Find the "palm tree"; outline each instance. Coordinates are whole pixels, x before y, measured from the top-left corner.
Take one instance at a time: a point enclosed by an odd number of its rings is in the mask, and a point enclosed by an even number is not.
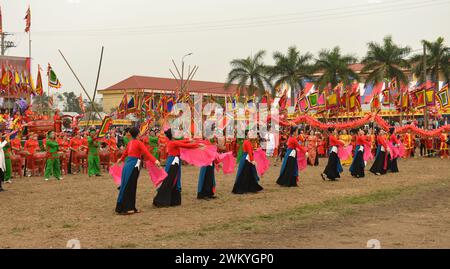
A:
[[[340,83],[347,85],[351,84],[352,81],[359,78],[357,74],[350,68],[350,65],[356,63],[357,59],[353,56],[348,54],[346,55],[342,55],[339,47],[335,47],[331,50],[323,50],[319,52],[319,56],[316,60],[315,67],[316,72],[320,72],[321,74],[318,79],[317,83],[320,88],[323,88],[329,85],[333,88]]]
[[[436,41],[432,42],[424,40],[421,41],[424,46],[426,51],[426,63],[427,69],[426,71],[427,75],[431,77],[434,83],[438,86],[439,78],[439,73],[443,74],[445,80],[449,82],[450,74],[450,47],[446,46],[444,42],[444,38],[438,37]],[[416,54],[411,59],[411,63],[413,66],[412,71],[421,83],[425,81],[423,70],[423,54]]]
[[[247,89],[247,94],[252,95],[255,93],[262,96],[265,92],[266,85],[269,86],[270,82],[267,74],[269,69],[263,64],[262,60],[266,52],[262,50],[253,55],[243,59],[235,59],[230,62],[232,69],[229,73],[226,85],[227,89],[233,82],[237,82],[238,87],[241,89]]]
[[[312,66],[310,62],[313,57],[311,53],[305,53],[303,56],[300,51],[294,46],[288,48],[288,52],[285,55],[279,52],[275,52],[273,56],[276,64],[268,69],[271,75],[271,79],[275,79],[274,88],[272,92],[272,96],[275,96],[275,89],[285,83],[290,86],[291,92],[291,105],[294,105],[295,101],[295,95],[298,90],[303,90],[302,80],[306,79],[311,77],[312,70]]]
[[[361,72],[367,74],[366,83],[371,83],[375,84],[389,80],[395,79],[400,82],[406,85],[408,82],[408,78],[404,70],[410,67],[410,63],[406,60],[406,56],[410,53],[411,50],[409,46],[403,47],[399,46],[394,43],[391,36],[386,36],[383,40],[383,44],[379,44],[375,42],[369,42],[367,54],[362,63],[365,65]]]

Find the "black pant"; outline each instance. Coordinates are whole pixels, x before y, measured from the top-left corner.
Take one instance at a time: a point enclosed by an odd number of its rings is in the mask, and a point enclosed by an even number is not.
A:
[[[4,179],[4,173],[2,169],[0,169],[0,190],[2,190],[2,183]]]
[[[426,148],[425,145],[421,144],[420,147],[420,156],[424,156],[426,152]]]

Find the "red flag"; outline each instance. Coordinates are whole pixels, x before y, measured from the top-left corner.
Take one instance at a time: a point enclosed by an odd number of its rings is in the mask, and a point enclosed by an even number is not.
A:
[[[31,24],[31,11],[29,6],[27,11],[26,14],[26,15],[24,19],[25,21],[26,19],[26,26],[25,31],[27,34],[30,30]]]
[[[0,33],[3,33],[2,20],[2,15],[1,6],[0,8]]]
[[[286,96],[287,91],[285,90],[282,96],[279,101],[279,106],[281,110],[284,110],[286,108],[287,102],[287,94]]]

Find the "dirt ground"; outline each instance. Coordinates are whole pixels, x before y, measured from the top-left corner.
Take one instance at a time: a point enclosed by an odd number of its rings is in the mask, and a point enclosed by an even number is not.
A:
[[[301,175],[299,188],[283,188],[274,184],[281,164],[274,164],[261,181],[264,191],[257,194],[233,195],[231,191],[235,175],[216,174],[218,199],[206,201],[196,199],[198,168],[183,166],[182,189],[183,202],[181,207],[159,209],[151,206],[155,191],[146,172],[142,171],[139,182],[137,207],[144,212],[130,216],[118,216],[113,213],[118,192],[110,176],[89,178],[85,175],[67,176],[60,182],[53,180],[46,182],[41,178],[15,178],[12,184],[5,184],[6,192],[0,193],[0,248],[65,248],[68,240],[79,239],[83,248],[365,248],[368,239],[379,239],[382,248],[450,248],[450,160],[432,159],[399,160],[400,173],[378,177],[370,174],[363,179],[352,179],[347,168],[339,182],[323,182],[320,176],[325,160],[321,160],[320,167],[309,167]]]

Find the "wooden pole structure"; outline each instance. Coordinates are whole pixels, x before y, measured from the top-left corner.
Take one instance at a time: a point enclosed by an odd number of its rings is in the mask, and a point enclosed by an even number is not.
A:
[[[95,87],[93,96],[91,106],[91,112],[90,112],[88,121],[86,125],[86,126],[90,126],[89,125],[92,115],[93,112],[95,107],[95,100],[96,94],[98,87],[98,85],[100,74],[102,63],[104,48],[104,46],[102,46],[101,52],[99,65],[98,70]],[[102,120],[101,116],[100,119],[101,120]]]
[[[71,71],[74,76],[84,92],[88,98],[92,106],[93,101],[83,85],[76,74],[67,60],[63,54],[60,50],[58,50],[61,55]],[[93,107],[95,111],[99,117],[100,119],[101,117],[95,106],[93,106]]]

